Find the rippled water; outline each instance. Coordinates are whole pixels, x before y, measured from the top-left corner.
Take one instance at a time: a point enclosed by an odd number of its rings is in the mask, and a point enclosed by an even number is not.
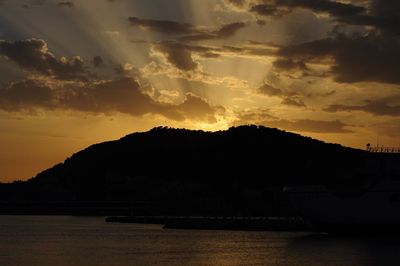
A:
[[[400,241],[397,237],[389,238],[356,238],[336,237],[306,233],[208,231],[176,230],[167,230],[155,225],[109,224],[104,222],[104,218],[37,216],[0,216],[0,265],[76,265],[80,266],[95,265],[325,265],[400,265]]]

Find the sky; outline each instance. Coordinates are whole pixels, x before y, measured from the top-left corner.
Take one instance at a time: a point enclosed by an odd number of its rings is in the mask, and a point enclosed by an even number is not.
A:
[[[31,178],[41,171],[63,161],[74,153],[94,143],[117,139],[132,132],[145,131],[157,126],[164,126],[215,131],[241,125],[254,124],[277,128],[326,141],[363,149],[366,144],[399,147],[400,140],[400,0],[149,0],[0,0],[0,183]]]

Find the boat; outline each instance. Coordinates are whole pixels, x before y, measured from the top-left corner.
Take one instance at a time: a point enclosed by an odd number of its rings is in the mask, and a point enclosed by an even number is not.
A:
[[[358,170],[354,173],[342,173],[341,182],[330,184],[320,185],[316,184],[310,185],[303,185],[287,186],[283,188],[283,192],[287,195],[294,208],[312,225],[315,231],[342,233],[356,232],[400,232],[400,153],[398,149],[370,149],[366,153],[364,167]],[[348,182],[343,182],[343,180],[348,180]]]

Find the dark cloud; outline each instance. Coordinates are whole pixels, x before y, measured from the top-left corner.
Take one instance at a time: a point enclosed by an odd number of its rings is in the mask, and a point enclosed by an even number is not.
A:
[[[294,8],[300,8],[309,9],[315,12],[326,13],[332,16],[339,17],[347,17],[356,15],[364,12],[367,10],[363,7],[350,4],[342,3],[334,1],[326,0],[268,0],[261,4],[254,4],[250,9],[250,11],[262,16],[281,16],[292,12]]]
[[[197,34],[184,36],[180,38],[180,40],[185,41],[200,41],[204,40],[221,39],[225,39],[231,37],[235,35],[237,31],[245,27],[246,25],[245,23],[241,22],[235,22],[237,23],[233,23],[222,26],[220,29],[212,32]]]
[[[381,99],[375,100],[370,100],[366,101],[366,104],[358,106],[344,105],[332,105],[325,109],[325,111],[329,112],[352,111],[361,111],[373,114],[379,116],[400,116],[400,96],[395,97],[389,97]]]
[[[246,23],[242,22],[237,22],[233,23],[224,25],[218,30],[214,32],[215,34],[218,38],[227,38],[232,36],[240,29],[246,26]]]
[[[290,106],[299,107],[306,107],[306,105],[303,101],[298,94],[288,91],[277,88],[269,84],[265,84],[258,88],[258,92],[262,94],[274,97],[277,97],[282,99],[282,104]]]
[[[95,67],[99,67],[103,65],[104,63],[104,61],[102,57],[100,56],[94,56],[93,59],[93,66]]]
[[[120,75],[124,75],[126,74],[126,70],[124,68],[122,64],[117,64],[114,68],[114,70],[115,74]]]
[[[224,108],[220,106],[216,107],[211,106],[205,101],[203,99],[192,94],[187,94],[184,102],[176,106],[171,108],[171,110],[176,112],[180,114],[184,117],[186,117],[192,120],[196,120],[205,121],[209,123],[216,123],[217,121],[215,117],[216,114],[225,112]]]
[[[216,58],[220,57],[222,53],[227,52],[235,52],[244,54],[246,50],[242,48],[228,47],[215,47],[194,45],[190,45],[174,41],[161,41],[163,42],[154,43],[152,48],[163,54],[169,63],[181,70],[186,71],[196,70],[198,67],[198,63],[193,60],[193,54],[206,58]]]
[[[259,16],[274,17],[279,17],[291,13],[297,8],[307,9],[315,12],[328,14],[338,22],[351,25],[372,26],[380,30],[388,31],[396,34],[400,34],[400,29],[398,26],[400,23],[400,2],[397,0],[377,0],[363,1],[351,1],[351,3],[343,3],[338,1],[326,0],[267,0],[259,1],[249,0],[244,3],[242,0],[240,4],[234,6],[243,9],[250,6],[249,12],[255,13]]]
[[[400,25],[400,2],[396,0],[370,0],[369,9],[367,13],[359,14],[355,16],[352,16],[341,18],[340,21],[345,23],[357,25],[372,26],[384,31],[388,31],[398,35],[400,33],[400,29],[398,25]]]
[[[293,98],[291,97],[285,97],[282,101],[281,103],[285,105],[287,105],[297,107],[306,107],[305,103],[302,100]]]
[[[168,34],[180,34],[178,35],[198,33],[199,31],[192,25],[188,23],[182,23],[174,21],[161,20],[143,19],[135,17],[129,17],[128,19],[131,24],[131,25],[145,28],[153,31],[160,32]]]
[[[70,1],[63,1],[61,3],[60,1],[57,5],[59,6],[72,8],[73,6],[74,8],[74,3]]]
[[[376,16],[382,17],[386,16],[387,17],[392,17],[399,16],[400,14],[400,2],[397,0],[370,0],[370,5],[371,13]]]
[[[24,80],[24,81],[13,83],[8,87],[4,89],[0,89],[0,109],[11,112],[16,111],[31,111],[35,108],[32,107],[40,107],[48,109],[52,109],[55,108],[55,104],[52,90],[47,86],[38,82],[31,80]]]
[[[341,34],[336,37],[318,40],[297,45],[288,46],[280,49],[278,53],[281,57],[274,64],[279,65],[282,60],[291,60],[295,62],[302,62],[306,64],[314,62],[320,62],[329,59],[333,59],[334,61],[331,71],[336,81],[345,83],[364,82],[382,82],[387,83],[400,84],[399,66],[400,56],[400,44],[399,39],[385,35],[371,33],[367,35],[361,35],[349,36]]]
[[[159,106],[151,97],[141,91],[140,84],[135,80],[131,78],[122,78],[103,82],[95,85],[89,84],[83,87],[70,89],[64,92],[60,104],[64,109],[69,109],[97,113],[106,113],[117,112],[129,114],[136,116],[148,113],[157,113]]]
[[[400,16],[384,17],[379,17],[367,15],[358,15],[358,16],[342,18],[340,22],[354,25],[365,26],[371,26],[376,27],[376,28],[386,32],[390,32],[395,34],[398,35],[400,34],[400,30],[398,26],[400,23]]]
[[[295,61],[291,59],[278,59],[273,62],[273,66],[279,69],[290,71],[291,70],[307,70],[307,67],[305,63],[301,61]]]
[[[44,75],[53,76],[59,79],[84,79],[85,73],[83,66],[83,60],[79,57],[73,57],[69,59],[65,58],[66,57],[57,58],[49,51],[45,41],[38,39],[28,39],[20,41],[10,42],[0,40],[0,54],[19,65],[23,69],[37,72]]]
[[[191,45],[184,43],[173,41],[161,41],[163,42],[154,43],[152,48],[164,54],[168,61],[170,63],[176,67],[181,70],[188,71],[197,69],[198,65],[194,60],[192,55],[195,54],[201,57],[206,58],[218,58],[222,56],[228,56],[235,57],[239,56],[248,57],[248,56],[261,58],[265,56],[271,56],[276,54],[276,52],[273,48],[269,47],[262,48],[248,47],[222,46],[223,47],[207,46],[195,45]]]
[[[30,80],[26,80],[14,83],[5,89],[0,90],[0,109],[9,112],[22,112],[26,111],[31,112],[42,109],[51,110],[70,110],[98,114],[124,113],[134,116],[141,116],[147,114],[158,114],[174,120],[186,120],[205,121],[211,123],[216,122],[216,115],[222,111],[222,107],[214,107],[209,104],[203,99],[192,94],[187,94],[183,102],[175,105],[162,103],[155,100],[143,91],[138,81],[131,78],[120,78],[115,80],[103,81],[98,81],[94,83],[89,82],[83,85],[71,84],[63,86],[51,87],[40,81]]]
[[[396,0],[368,0],[349,1],[349,3],[344,3],[340,1],[326,0],[248,0],[236,1],[224,0],[227,5],[243,11],[247,10],[259,16],[270,17],[280,17],[291,13],[296,9],[306,9],[314,12],[327,14],[337,22],[346,25],[372,26],[381,31],[387,31],[396,34],[400,34],[400,28],[397,26],[400,25],[400,1]]]
[[[223,25],[217,30],[204,29],[200,29],[188,23],[183,23],[174,21],[158,20],[143,19],[135,17],[130,17],[129,20],[131,25],[148,29],[153,31],[162,33],[167,34],[178,35],[182,36],[178,40],[185,41],[196,41],[218,39],[223,39],[228,38],[233,36],[237,31],[246,26],[245,22],[237,22],[229,24]]]
[[[164,54],[169,63],[170,63],[180,70],[189,71],[197,69],[198,65],[193,59],[192,56],[191,49],[184,45],[174,42],[170,42],[167,41],[156,44],[154,47],[160,52]]]
[[[253,5],[250,9],[249,11],[258,14],[256,15],[271,17],[271,16],[278,17],[285,15],[292,12],[293,11],[287,8],[283,8],[275,4],[259,4],[257,5]]]
[[[267,23],[265,20],[257,19],[256,22],[259,26],[265,26]]]
[[[363,7],[350,4],[342,3],[337,1],[325,0],[277,0],[277,5],[284,5],[290,7],[296,7],[310,9],[317,12],[324,12],[336,17],[342,17],[353,16],[364,12],[367,10]]]
[[[259,92],[266,95],[271,96],[278,96],[280,97],[285,95],[284,91],[280,89],[268,84],[264,84],[258,89],[258,93]]]
[[[233,54],[237,56],[254,56],[262,58],[266,56],[276,56],[277,48],[281,47],[271,43],[264,43],[252,41],[248,41],[248,45],[234,46],[228,45],[224,45],[221,47],[215,48],[214,46],[214,52],[225,53],[225,54],[229,53]]]

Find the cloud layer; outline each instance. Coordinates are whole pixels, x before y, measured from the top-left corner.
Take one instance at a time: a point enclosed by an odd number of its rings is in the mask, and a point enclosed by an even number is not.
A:
[[[53,76],[59,79],[83,79],[85,75],[85,71],[83,67],[83,60],[78,56],[70,58],[63,57],[57,58],[48,50],[48,47],[45,41],[40,39],[26,39],[26,40],[11,42],[0,40],[0,55],[4,56],[9,60],[13,61],[25,70],[37,72],[49,76]]]
[[[220,107],[213,107],[202,99],[191,94],[187,94],[183,102],[179,104],[168,104],[159,102],[155,100],[149,95],[144,92],[138,82],[131,78],[122,78],[118,79],[98,82],[94,84],[88,83],[59,86],[54,86],[44,83],[39,80],[31,80],[29,79],[11,84],[7,89],[0,90],[0,109],[11,112],[35,112],[35,110],[64,110],[77,111],[98,114],[110,114],[118,112],[135,116],[142,116],[148,114],[152,114],[161,115],[168,118],[179,121],[187,119],[215,123],[217,113],[223,111]]]
[[[66,30],[80,35],[67,40],[57,41],[63,38],[42,25],[52,25],[47,21],[34,27],[44,27],[43,34],[39,31],[30,35],[35,37],[23,39],[27,34],[10,34],[14,29],[0,31],[0,59],[3,64],[0,68],[0,109],[9,112],[34,112],[38,110],[61,110],[100,114],[121,113],[133,116],[159,115],[174,121],[197,121],[227,125],[235,121],[268,125],[296,131],[331,134],[350,133],[360,128],[348,126],[354,124],[367,125],[373,123],[365,117],[389,121],[399,116],[398,103],[400,47],[399,27],[400,7],[398,0],[350,0],[344,1],[324,0],[222,0],[214,5],[188,2],[184,10],[177,0],[166,3],[156,0],[161,8],[156,14],[148,2],[126,3],[122,1],[98,1],[99,12],[88,10],[90,0],[84,1],[28,2],[29,9],[24,9],[28,17],[41,10],[51,11],[61,16],[71,16],[81,25],[100,25],[90,35],[85,27]],[[250,109],[257,114],[251,119],[245,119]],[[16,4],[3,1],[2,9]],[[354,111],[363,117],[355,123]],[[189,16],[187,6],[197,15]],[[266,109],[270,110],[267,116],[259,115]],[[119,11],[118,15],[108,12],[114,8]],[[19,22],[14,22],[15,29],[22,28]],[[110,20],[104,20],[104,14],[110,15]],[[41,19],[36,16],[32,23]]]

